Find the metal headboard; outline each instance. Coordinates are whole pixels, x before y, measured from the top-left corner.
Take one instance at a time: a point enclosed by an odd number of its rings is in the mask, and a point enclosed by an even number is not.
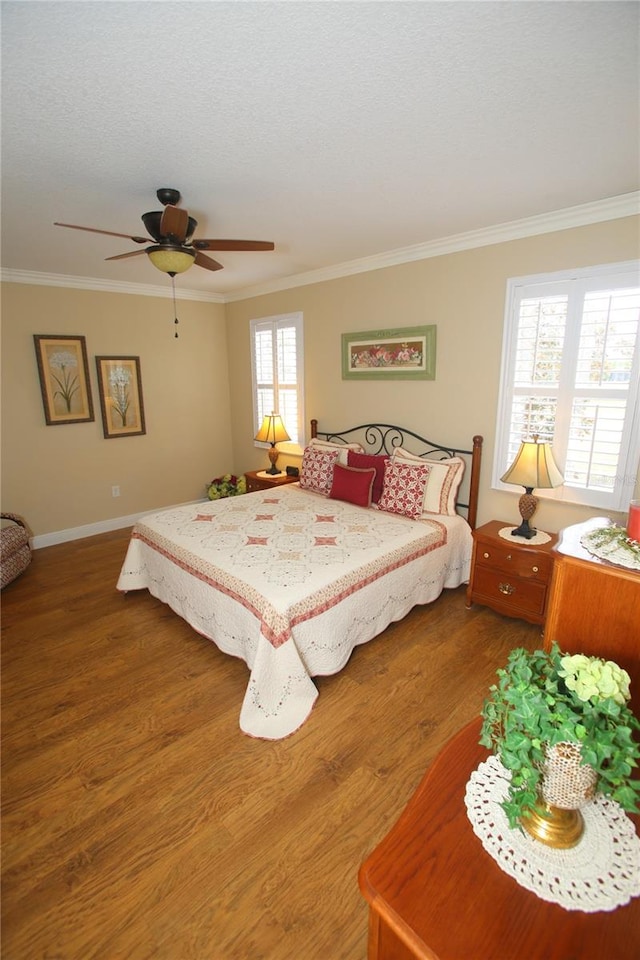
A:
[[[390,424],[378,423],[365,424],[338,431],[318,430],[318,419],[311,419],[311,437],[339,443],[359,442],[371,455],[391,455],[396,447],[402,446],[415,455],[425,459],[443,459],[456,456],[465,460],[467,466],[463,488],[467,491],[468,503],[458,501],[456,509],[465,509],[467,513],[467,521],[473,530],[476,524],[483,437],[479,435],[473,437],[473,445],[471,450],[441,445],[423,437],[409,429]]]

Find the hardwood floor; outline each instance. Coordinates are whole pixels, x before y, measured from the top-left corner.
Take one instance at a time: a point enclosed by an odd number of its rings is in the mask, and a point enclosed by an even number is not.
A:
[[[449,737],[480,711],[485,692],[513,646],[541,647],[540,628],[480,608],[464,609],[464,588],[445,592],[433,605],[416,609],[373,641],[357,649],[342,674],[315,680],[321,694],[306,725],[286,740],[268,743],[242,735],[237,721],[248,678],[245,664],[222,654],[146,591],[121,595],[114,589],[130,532],[126,530],[38,550],[28,571],[2,593],[2,958],[10,960],[365,960],[368,909],[356,885],[358,866],[398,817],[432,759]]]

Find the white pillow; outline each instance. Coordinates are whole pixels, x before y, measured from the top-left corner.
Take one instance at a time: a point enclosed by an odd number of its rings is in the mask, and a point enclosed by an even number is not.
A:
[[[312,438],[309,442],[309,446],[317,447],[322,449],[331,450],[336,450],[339,452],[338,463],[344,465],[348,465],[348,451],[351,450],[360,453],[366,452],[360,443],[355,442],[349,443],[335,443],[317,438]]]
[[[419,457],[398,446],[393,453],[392,462],[399,462],[411,464],[428,464],[431,468],[425,489],[423,505],[423,517],[434,514],[455,516],[457,496],[465,468],[465,463],[463,459],[456,457],[435,460]]]

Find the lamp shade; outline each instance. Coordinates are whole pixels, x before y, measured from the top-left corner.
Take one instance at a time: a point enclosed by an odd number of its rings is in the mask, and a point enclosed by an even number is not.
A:
[[[539,443],[536,437],[531,441],[522,441],[517,456],[507,471],[501,478],[503,482],[522,486],[526,488],[554,488],[564,484],[564,479],[557,466],[549,443],[545,442]]]
[[[195,260],[196,255],[196,251],[186,250],[182,248],[164,244],[165,245],[153,246],[147,249],[147,254],[151,262],[158,270],[172,275],[184,272],[192,266]]]
[[[279,442],[289,440],[290,438],[283,423],[280,415],[272,413],[271,415],[266,415],[263,420],[262,424],[255,438],[256,441],[267,442],[273,445]]]

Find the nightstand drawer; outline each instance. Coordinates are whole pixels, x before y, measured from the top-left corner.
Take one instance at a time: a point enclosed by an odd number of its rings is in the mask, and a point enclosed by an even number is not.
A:
[[[483,598],[493,607],[516,616],[527,614],[542,617],[544,612],[547,590],[546,583],[539,583],[532,579],[524,579],[477,565],[473,581],[474,599],[483,603]]]
[[[273,475],[266,475],[261,471],[247,471],[245,474],[247,493],[272,489],[278,486],[298,482],[299,477],[295,476],[290,476],[285,472]]]
[[[246,489],[248,494],[250,493],[265,489],[265,485],[260,483],[260,482],[255,476],[251,476],[247,473],[245,473]]]
[[[477,545],[476,562],[479,566],[487,566],[511,576],[536,579],[546,584],[549,580],[553,562],[551,557],[543,555],[539,552],[528,552],[520,546],[516,549],[508,543],[503,544],[496,542],[490,544],[479,540]]]

